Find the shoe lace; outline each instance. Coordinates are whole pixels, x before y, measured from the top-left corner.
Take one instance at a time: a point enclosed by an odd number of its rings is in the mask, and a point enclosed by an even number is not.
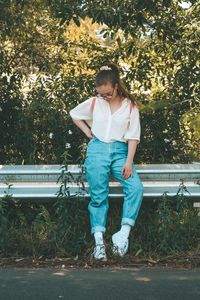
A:
[[[93,255],[94,254],[95,254],[99,247],[99,249],[100,254],[105,254],[105,245],[99,244],[97,244],[94,249]]]
[[[113,251],[117,253],[122,252],[122,254],[125,250],[127,245],[127,240],[126,240],[121,248],[120,246],[119,246],[115,244],[113,246]]]

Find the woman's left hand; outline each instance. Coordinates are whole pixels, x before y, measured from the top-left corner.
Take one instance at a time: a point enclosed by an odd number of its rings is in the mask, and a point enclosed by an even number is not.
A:
[[[124,180],[125,178],[125,180],[128,179],[131,175],[132,177],[132,163],[130,163],[126,162],[123,167],[121,173],[121,174]]]

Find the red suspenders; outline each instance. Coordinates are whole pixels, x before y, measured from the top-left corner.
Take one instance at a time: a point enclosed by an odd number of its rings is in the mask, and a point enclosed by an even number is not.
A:
[[[92,113],[94,110],[95,103],[96,101],[96,97],[93,97],[91,107]]]
[[[133,110],[134,106],[134,105],[131,101],[130,106],[130,115]]]

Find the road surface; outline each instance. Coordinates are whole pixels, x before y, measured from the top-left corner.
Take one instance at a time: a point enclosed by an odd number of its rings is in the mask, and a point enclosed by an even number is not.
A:
[[[58,299],[77,300],[122,300],[175,300],[200,300],[200,270],[178,270],[156,269],[139,269],[135,268],[127,269],[114,268],[112,269],[0,269],[0,300],[54,300]]]

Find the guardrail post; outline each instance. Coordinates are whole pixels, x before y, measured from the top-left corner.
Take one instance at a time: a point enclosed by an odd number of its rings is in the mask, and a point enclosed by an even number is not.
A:
[[[197,210],[199,218],[200,216],[200,203],[196,202],[194,202],[193,205],[193,207]]]

